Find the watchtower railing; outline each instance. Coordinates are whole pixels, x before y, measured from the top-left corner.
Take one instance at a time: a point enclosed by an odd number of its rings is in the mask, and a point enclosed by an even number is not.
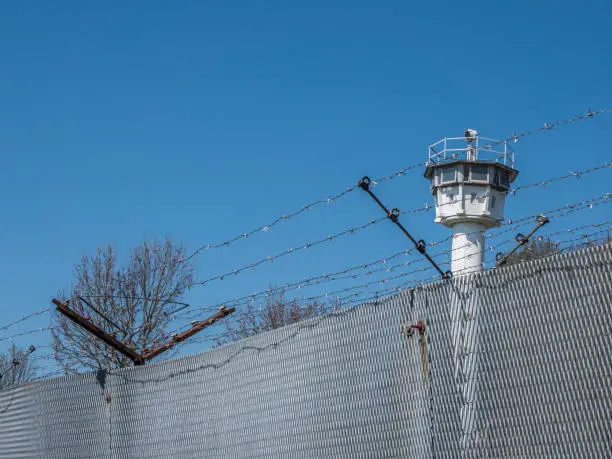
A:
[[[429,158],[428,161],[431,164],[437,164],[461,160],[466,161],[472,161],[493,162],[514,168],[514,152],[506,140],[499,140],[479,136],[475,136],[474,140],[470,142],[466,141],[465,137],[444,138],[433,144],[428,147]]]

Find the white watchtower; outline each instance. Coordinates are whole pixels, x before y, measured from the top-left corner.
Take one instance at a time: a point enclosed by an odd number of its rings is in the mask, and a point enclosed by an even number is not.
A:
[[[485,243],[485,231],[500,224],[502,220],[506,194],[518,173],[514,168],[514,153],[507,142],[481,137],[473,129],[466,129],[464,137],[452,138],[445,138],[429,146],[429,158],[424,176],[431,180],[431,190],[435,200],[436,214],[435,221],[453,229],[451,271],[455,274],[464,274],[483,270]]]

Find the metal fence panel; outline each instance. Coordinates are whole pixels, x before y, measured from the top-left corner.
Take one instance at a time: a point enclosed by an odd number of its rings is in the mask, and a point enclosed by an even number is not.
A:
[[[402,330],[409,307],[406,293],[391,302],[375,303],[281,329],[209,352],[142,368],[124,370],[113,376],[112,431],[113,445],[118,457],[406,457],[414,451],[407,433],[415,417],[412,405],[421,380],[420,355],[408,348]]]
[[[0,391],[0,457],[28,458],[37,456],[40,450],[38,439],[39,431],[37,423],[38,419],[38,386],[31,384]]]
[[[480,415],[481,449],[491,457],[543,457],[549,455],[557,457],[612,457],[612,287],[610,248],[584,251],[573,256],[564,255],[555,260],[538,260],[530,264],[505,268],[496,276],[480,276],[480,287],[485,313],[481,331],[482,347],[480,375],[482,400]]]
[[[459,278],[450,283],[429,284],[415,290],[414,318],[427,322],[431,377],[429,387],[431,392],[432,456],[437,457],[612,457],[612,246],[607,245]],[[461,409],[473,410],[474,418],[464,422]],[[476,398],[465,389],[471,383],[478,389]],[[466,371],[470,359],[477,362],[476,371]],[[457,335],[460,346],[455,346],[454,340]]]
[[[110,457],[109,414],[109,407],[106,399],[107,377],[104,371],[37,382],[38,394],[38,427],[41,456],[47,458],[72,458],[77,459]]]
[[[606,245],[419,287],[393,297],[301,323],[200,354],[141,367],[43,381],[0,392],[0,457],[197,457],[222,458],[327,457],[331,458],[480,457],[612,457],[612,245]],[[426,334],[411,333],[409,324],[424,321]]]

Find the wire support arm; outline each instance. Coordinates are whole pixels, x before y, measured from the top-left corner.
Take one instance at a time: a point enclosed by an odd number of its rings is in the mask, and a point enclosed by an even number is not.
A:
[[[416,250],[424,256],[440,274],[444,280],[452,278],[452,274],[451,271],[444,272],[427,252],[426,248],[426,244],[424,240],[416,240],[399,221],[399,217],[401,213],[398,208],[388,209],[372,191],[369,185],[373,182],[367,175],[358,182],[358,186],[368,194],[383,210],[387,216],[387,218],[393,222],[415,246]]]
[[[18,366],[20,365],[28,359],[30,355],[36,351],[36,347],[32,345],[27,349],[27,350],[21,357],[21,359],[13,358],[10,364],[13,368],[14,369]],[[0,381],[2,380],[4,376],[0,372]]]
[[[529,241],[532,236],[542,227],[550,222],[549,218],[541,214],[536,216],[536,220],[537,224],[527,235],[523,235],[522,233],[518,233],[515,237],[517,244],[514,248],[505,254],[501,252],[496,254],[496,266],[499,267],[505,265],[510,257],[518,250]]]

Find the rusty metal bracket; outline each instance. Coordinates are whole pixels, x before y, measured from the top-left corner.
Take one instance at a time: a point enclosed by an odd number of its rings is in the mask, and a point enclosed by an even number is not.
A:
[[[231,314],[235,311],[234,307],[229,308],[221,307],[218,313],[204,320],[193,322],[191,328],[179,334],[172,335],[172,338],[167,342],[151,350],[144,349],[139,353],[115,338],[114,334],[110,334],[98,327],[89,320],[70,308],[67,303],[64,303],[54,298],[52,301],[58,311],[69,319],[74,322],[105,343],[133,361],[135,365],[142,365],[147,361],[172,348],[177,344],[185,340],[225,317]]]
[[[409,325],[404,325],[404,331],[407,337],[411,337],[415,335],[415,332],[418,332],[419,336],[419,345],[421,353],[421,361],[422,373],[424,381],[427,382],[429,378],[429,358],[427,348],[427,340],[425,334],[426,330],[426,326],[423,320]]]
[[[441,275],[443,279],[447,280],[452,277],[452,272],[448,271],[444,272],[427,252],[426,249],[426,244],[424,240],[416,240],[399,221],[399,217],[401,213],[398,208],[388,209],[372,191],[370,187],[372,181],[368,176],[364,176],[358,183],[358,186],[363,190],[368,193],[371,198],[377,203],[386,214],[388,219],[392,221],[414,245],[416,250],[424,256]]]
[[[407,327],[407,335],[409,336],[413,336],[416,330],[420,334],[418,335],[423,336],[425,332],[425,325],[423,321],[419,321],[413,324],[412,324]]]
[[[172,348],[177,344],[185,340],[227,316],[231,314],[235,311],[234,307],[229,308],[221,307],[218,313],[202,321],[192,323],[192,327],[184,332],[172,336],[172,338],[167,342],[151,350],[143,349],[143,357],[145,360],[149,360]]]
[[[130,359],[134,362],[134,365],[141,365],[145,363],[144,357],[102,329],[98,327],[75,311],[69,308],[67,304],[53,298],[52,302],[56,307],[57,311],[105,343]]]
[[[515,236],[515,240],[517,241],[517,245],[510,251],[505,254],[501,252],[496,254],[496,266],[498,267],[502,266],[506,264],[510,256],[514,254],[519,248],[526,244],[535,233],[543,226],[549,223],[549,218],[541,214],[536,216],[537,225],[533,228],[531,232],[526,235],[519,233]]]

